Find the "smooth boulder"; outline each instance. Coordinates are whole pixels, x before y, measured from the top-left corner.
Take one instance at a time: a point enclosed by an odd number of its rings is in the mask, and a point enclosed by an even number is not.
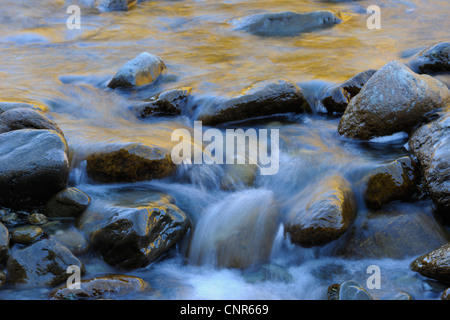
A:
[[[166,67],[162,59],[159,57],[149,53],[143,52],[134,59],[124,64],[119,70],[109,83],[108,86],[113,89],[120,87],[124,87],[126,88],[143,86],[154,82],[164,71]]]
[[[61,191],[49,200],[45,207],[43,211],[46,216],[51,217],[77,217],[85,211],[89,205],[91,200],[89,196],[80,190],[72,187],[73,188],[68,188]]]
[[[414,72],[422,74],[433,74],[446,72],[450,72],[450,42],[444,42],[429,47],[425,49],[416,55],[412,57],[409,62],[409,66]]]
[[[14,108],[4,112],[0,114],[0,134],[3,133],[15,130],[26,129],[42,129],[53,130],[64,136],[63,132],[58,126],[58,125],[49,119],[40,112],[29,108]]]
[[[338,132],[345,137],[366,140],[376,137],[387,136],[399,132],[410,132],[419,124],[424,121],[429,113],[448,106],[450,102],[450,90],[442,83],[429,75],[418,75],[397,60],[387,64],[377,71],[368,81],[359,94],[352,99],[346,109],[339,123]]]
[[[51,130],[42,130],[22,129],[0,134],[0,204],[9,207],[17,207],[23,205],[36,205],[45,203],[52,196],[66,187],[69,175],[69,166],[67,154],[68,149],[64,137],[55,131]]]
[[[206,113],[200,116],[199,120],[203,121],[203,125],[214,125],[227,122],[242,120],[255,117],[268,116],[276,114],[289,113],[298,113],[311,112],[311,108],[304,96],[300,88],[293,82],[282,79],[269,80],[258,82],[243,91],[237,96],[226,100],[216,106],[212,112]]]
[[[231,20],[230,23],[235,26],[235,30],[242,30],[260,36],[294,36],[305,32],[309,32],[326,27],[330,27],[343,21],[339,15],[329,11],[323,10],[321,11],[317,11],[304,13],[300,13],[289,11],[285,12],[256,14]]]
[[[422,275],[445,283],[450,283],[450,242],[430,252],[419,257],[411,263],[411,268],[413,271],[418,272]]]
[[[44,113],[48,111],[48,107],[44,105],[37,102],[15,101],[0,101],[0,114],[9,110],[20,108],[25,108],[37,111]]]
[[[11,239],[13,243],[17,243],[26,245],[31,243],[37,240],[44,235],[44,232],[40,227],[36,226],[22,226],[11,231]]]
[[[137,106],[132,107],[138,116],[138,117],[145,118],[150,116],[171,115],[177,115],[181,114],[182,110],[186,105],[188,99],[193,89],[189,87],[181,87],[183,88],[172,89],[164,91],[152,98],[147,102]]]
[[[352,223],[356,215],[357,204],[350,183],[341,177],[337,176],[332,176],[322,181],[316,185],[301,192],[290,203],[290,208],[285,221],[285,232],[290,235],[291,241],[304,247],[322,246],[339,238],[346,232]]]
[[[413,133],[409,141],[409,147],[413,155],[418,159],[427,188],[438,213],[446,223],[450,223],[450,153],[450,113],[447,112],[437,119],[421,127]]]

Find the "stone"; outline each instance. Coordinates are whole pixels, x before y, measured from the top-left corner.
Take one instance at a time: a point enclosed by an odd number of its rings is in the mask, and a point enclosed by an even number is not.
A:
[[[442,293],[440,298],[442,299],[440,300],[450,300],[450,288],[449,288],[444,291]]]
[[[44,105],[37,102],[14,101],[13,101],[0,101],[0,114],[9,110],[20,108],[26,108],[44,113],[48,111],[48,107]]]
[[[43,215],[45,214],[37,213],[33,213],[35,214],[32,214],[28,217],[27,222],[28,223],[32,225],[42,225],[48,222],[47,216]]]
[[[274,114],[311,112],[311,108],[302,93],[299,87],[293,82],[282,79],[275,79],[258,82],[241,92],[238,96],[228,99],[217,105],[211,113],[206,113],[200,116],[198,120],[203,121],[203,125],[214,125],[231,121],[243,120],[249,118],[274,115]]]
[[[411,269],[416,272],[417,272],[426,277],[434,279],[444,283],[450,283],[450,242],[430,252],[419,257],[411,263]]]
[[[340,285],[339,292],[339,300],[373,300],[369,293],[364,289],[361,285],[354,281],[345,281]]]
[[[0,134],[0,204],[9,207],[16,207],[26,205],[38,205],[47,202],[52,196],[66,187],[69,175],[69,166],[67,154],[67,145],[63,136],[52,130],[42,130],[22,129]]]
[[[6,260],[8,253],[10,237],[8,229],[1,223],[0,224],[0,264]]]
[[[377,71],[367,82],[358,95],[353,98],[348,105],[339,123],[338,132],[345,137],[366,140],[376,137],[387,136],[399,132],[409,133],[426,118],[429,113],[434,112],[441,108],[446,108],[450,102],[450,91],[444,84],[428,75],[418,75],[396,60],[387,64]]]
[[[58,125],[46,117],[40,112],[37,111],[30,108],[14,108],[4,112],[0,114],[0,134],[6,132],[23,129],[42,129],[53,130],[64,136],[63,132],[58,126]]]
[[[83,232],[74,227],[71,228],[57,231],[51,235],[54,239],[66,247],[75,255],[82,255],[89,251],[90,245],[83,233]]]
[[[421,74],[434,74],[444,72],[450,72],[450,42],[444,42],[429,47],[425,49],[411,58],[409,62],[409,67],[415,72]]]
[[[44,233],[44,232],[40,227],[36,226],[25,226],[14,229],[11,233],[11,240],[15,243],[23,244],[26,245],[31,243],[40,238]]]
[[[139,117],[144,118],[151,116],[168,115],[180,115],[187,103],[187,101],[192,91],[192,87],[184,87],[180,88],[168,90],[162,92],[158,95],[150,99],[150,101],[135,107],[133,107],[134,110]]]
[[[86,194],[80,190],[72,187],[73,188],[67,188],[61,191],[49,200],[45,207],[43,211],[46,216],[51,217],[77,217],[83,213],[88,207],[91,201],[90,197]]]
[[[356,215],[357,204],[350,183],[341,177],[337,176],[331,176],[311,188],[306,189],[293,198],[289,207],[293,208],[287,214],[285,221],[285,233],[289,234],[291,241],[304,247],[322,246],[340,238],[348,229],[352,223]]]
[[[95,6],[101,10],[106,11],[126,11],[135,4],[137,3],[137,0],[95,0]]]
[[[123,65],[109,83],[108,86],[113,89],[120,87],[130,88],[131,87],[137,87],[153,83],[164,71],[166,67],[162,59],[159,57],[146,52],[143,52],[134,59]]]

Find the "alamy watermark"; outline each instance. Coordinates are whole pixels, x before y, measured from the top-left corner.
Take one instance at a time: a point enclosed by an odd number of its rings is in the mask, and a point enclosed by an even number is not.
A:
[[[373,30],[377,30],[381,29],[381,9],[379,6],[375,5],[370,5],[367,9],[367,14],[372,14],[367,20],[366,24],[368,29]]]
[[[366,272],[367,274],[371,274],[368,278],[366,282],[366,285],[368,289],[381,289],[381,270],[379,266],[377,265],[371,265],[367,268]]]
[[[191,132],[186,129],[177,129],[173,131],[171,138],[172,142],[180,142],[173,147],[171,154],[172,160],[176,165],[185,164],[216,164],[220,165],[225,164],[253,164],[259,166],[261,175],[275,175],[279,169],[279,129],[260,129],[258,130],[250,128],[245,131],[242,129],[226,129],[224,133],[218,129],[211,128],[203,132],[201,121],[194,121],[194,137],[192,137]],[[205,142],[209,143],[203,148]]]
[[[66,13],[71,15],[67,18],[66,24],[68,29],[71,30],[77,30],[81,29],[81,10],[79,6],[75,5],[70,5],[67,9]]]

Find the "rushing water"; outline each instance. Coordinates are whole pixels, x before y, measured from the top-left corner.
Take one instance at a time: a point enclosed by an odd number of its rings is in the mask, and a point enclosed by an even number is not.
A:
[[[77,1],[51,0],[2,0],[3,4],[0,14],[0,91],[2,100],[34,100],[49,106],[49,115],[64,131],[72,156],[71,184],[88,193],[93,199],[92,205],[103,206],[119,201],[124,191],[142,200],[159,192],[171,195],[179,207],[186,211],[195,225],[189,255],[183,242],[164,260],[130,273],[142,277],[158,290],[158,294],[128,298],[153,299],[324,299],[328,285],[352,279],[365,285],[367,266],[378,264],[383,272],[382,290],[371,290],[374,297],[391,298],[399,291],[408,292],[417,299],[436,299],[440,290],[408,269],[414,256],[401,259],[370,259],[350,260],[330,257],[326,249],[305,249],[291,244],[283,235],[283,226],[278,223],[271,239],[263,238],[259,232],[272,219],[277,220],[295,194],[322,178],[337,173],[345,177],[354,185],[359,205],[358,216],[366,216],[367,210],[361,200],[360,179],[377,165],[408,154],[404,147],[405,139],[359,143],[341,139],[336,132],[339,119],[322,116],[315,99],[327,85],[344,81],[361,71],[379,68],[393,59],[402,60],[425,46],[447,40],[450,23],[448,16],[450,5],[447,0],[345,1],[294,0],[272,1],[199,1],[191,0],[142,2],[127,12],[100,12],[82,7],[82,30],[68,30],[66,8]],[[194,104],[205,108],[217,97],[230,96],[256,81],[281,77],[294,81],[304,89],[316,109],[314,115],[304,115],[256,124],[258,128],[280,128],[280,170],[275,176],[257,176],[252,188],[245,187],[241,180],[232,181],[232,190],[224,191],[218,187],[229,172],[223,166],[181,166],[175,177],[163,180],[119,185],[99,185],[90,181],[83,166],[86,153],[107,142],[135,141],[170,148],[170,134],[175,128],[192,127],[193,116],[188,114],[175,118],[140,120],[127,108],[134,101],[149,97],[165,89],[186,86],[194,87]],[[255,255],[264,241],[273,242],[272,261],[290,274],[290,280],[250,281],[247,273],[234,269],[217,267],[215,241],[222,235],[228,235],[245,222],[253,223]],[[349,19],[333,27],[291,37],[261,37],[234,30],[229,20],[254,13],[285,11],[333,10],[345,12]],[[106,84],[121,65],[144,51],[163,57],[169,72],[154,86],[128,92],[107,90]],[[0,290],[0,298],[47,298],[48,289],[20,290],[16,287]],[[382,30],[368,30],[366,9],[371,3],[381,6]],[[116,271],[95,257],[85,257],[88,274],[99,274]],[[427,201],[414,204],[396,204],[402,208],[431,214],[431,207]],[[234,247],[232,242],[220,248],[223,257]],[[257,222],[251,216],[255,211],[262,216]]]

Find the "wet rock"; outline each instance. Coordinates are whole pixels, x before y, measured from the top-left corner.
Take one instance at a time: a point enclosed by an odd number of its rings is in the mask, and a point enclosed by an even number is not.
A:
[[[221,179],[220,183],[221,189],[226,190],[237,190],[242,189],[253,186],[256,176],[258,172],[258,166],[251,164],[234,164],[232,165],[223,165],[224,169],[224,174]]]
[[[427,214],[422,209],[406,208],[402,211],[387,211],[374,213],[370,213],[356,220],[354,224],[342,238],[333,250],[333,255],[351,259],[374,258],[385,258],[400,259],[411,256],[418,255],[431,250],[447,242],[447,237],[445,233],[433,218],[431,214]]]
[[[89,205],[91,200],[89,196],[80,190],[72,187],[73,188],[68,188],[61,191],[49,200],[44,209],[43,213],[49,217],[77,217],[85,211]]]
[[[190,222],[186,215],[176,206],[164,198],[159,201],[130,207],[122,206],[113,206],[106,208],[104,212],[87,211],[81,216],[78,226],[89,238],[92,245],[103,257],[108,264],[126,269],[130,269],[142,267],[159,258],[175,245],[183,237],[190,227]]]
[[[19,102],[1,101],[0,104],[0,114],[9,110],[11,110],[19,108],[25,108],[37,111],[44,113],[48,111],[48,107],[39,103],[35,102]]]
[[[367,186],[364,193],[365,202],[370,209],[378,209],[386,203],[396,200],[407,200],[411,198],[417,187],[419,176],[417,165],[410,157],[406,156],[385,165],[379,167],[369,174],[367,181]]]
[[[40,227],[36,226],[25,226],[17,228],[12,231],[11,232],[11,240],[15,243],[23,244],[26,245],[31,243],[40,238],[44,233],[43,231]]]
[[[266,116],[284,113],[296,113],[311,112],[311,108],[302,93],[299,87],[293,82],[281,79],[276,80],[269,80],[258,82],[246,89],[239,96],[226,100],[217,106],[212,113],[201,115],[199,120],[203,121],[203,125],[214,125],[225,122],[241,120],[254,117]]]
[[[108,11],[126,11],[135,4],[137,3],[137,0],[95,0],[95,6],[101,10]]]
[[[333,284],[329,286],[327,290],[327,299],[330,300],[339,300],[339,293],[340,285],[338,284]]]
[[[444,283],[450,283],[450,242],[444,245],[443,245],[437,249],[419,257],[411,263],[411,269],[416,272],[417,272],[426,277],[434,279]]]
[[[412,57],[409,63],[409,66],[414,72],[422,74],[434,74],[442,72],[450,72],[450,42],[444,42],[429,47],[425,49],[416,55]]]
[[[52,196],[66,187],[69,174],[69,167],[67,153],[67,145],[65,139],[55,131],[51,130],[39,130],[23,129],[0,134],[0,204],[10,207],[16,207],[22,205],[34,205],[45,203]]]
[[[22,216],[20,216],[15,212],[10,212],[8,213],[2,217],[1,217],[0,221],[4,224],[9,227],[21,224],[25,223],[24,222],[24,220]]]
[[[25,247],[15,246],[10,249],[9,253],[9,257],[6,265],[8,273],[9,281],[16,284],[23,284],[29,286],[55,286],[67,280],[71,274],[66,272],[68,267],[73,265],[78,266],[83,273],[84,267],[80,260],[73,255],[70,250],[60,244],[56,241],[50,238],[44,238]]]
[[[444,291],[442,293],[440,298],[442,299],[440,300],[450,300],[450,288],[449,288]]]
[[[139,117],[145,118],[150,116],[167,115],[179,115],[182,111],[185,106],[190,95],[193,89],[189,87],[182,87],[184,88],[173,89],[164,91],[158,95],[154,97],[148,102],[133,108]]]
[[[83,233],[76,228],[69,228],[71,229],[60,230],[56,231],[52,236],[55,240],[59,242],[63,245],[67,247],[73,254],[77,255],[81,255],[87,252],[90,247],[89,243],[85,237]]]
[[[62,130],[52,121],[47,118],[42,113],[32,109],[28,108],[13,108],[15,109],[8,110],[0,114],[0,134],[6,132],[23,129],[44,129],[53,130],[64,136]]]
[[[339,292],[339,300],[373,300],[369,293],[364,289],[361,285],[354,281],[345,281],[340,285]]]
[[[278,282],[283,282],[288,283],[293,281],[293,278],[289,271],[282,267],[274,264],[265,264],[256,270],[244,273],[244,277],[247,282],[252,283],[267,281]]]
[[[289,234],[292,242],[305,247],[321,246],[340,238],[347,230],[355,218],[357,205],[351,186],[348,181],[338,176],[332,176],[321,182],[317,185],[302,192],[295,197],[292,201],[292,209],[287,213],[285,224],[285,232]]]
[[[10,238],[8,229],[1,223],[0,224],[0,263],[4,262],[6,260],[8,252],[9,244],[9,240]]]
[[[149,84],[153,82],[162,74],[166,67],[163,61],[160,57],[144,52],[139,55],[134,59],[124,64],[109,83],[108,87],[114,89],[118,87],[136,87]]]
[[[115,299],[125,296],[123,295],[137,294],[141,294],[146,291],[150,291],[151,289],[150,285],[142,279],[137,277],[125,275],[109,275],[101,277],[97,277],[90,279],[81,280],[80,284],[81,288],[77,289],[70,288],[66,285],[55,289],[50,294],[53,299],[63,300],[86,299]]]
[[[127,182],[142,181],[163,178],[172,174],[176,170],[176,165],[172,162],[170,154],[161,149],[140,143],[130,143],[122,145],[112,145],[111,147],[97,153],[92,154],[87,157],[87,169],[88,175],[97,181],[104,182]]]
[[[448,112],[439,118],[421,127],[413,133],[409,141],[409,148],[420,164],[425,183],[431,197],[438,213],[442,218],[445,223],[450,223],[450,185],[448,182],[450,179],[450,114]]]
[[[322,104],[326,109],[328,113],[343,113],[351,99],[359,93],[365,84],[376,71],[377,70],[367,70],[356,75],[342,84],[336,85],[329,88],[323,93],[321,100]]]
[[[32,225],[42,225],[48,222],[47,216],[43,215],[45,214],[37,213],[33,213],[35,214],[32,214],[28,217],[27,222],[28,223]]]
[[[439,81],[427,75],[418,75],[399,62],[394,61],[385,65],[370,78],[359,94],[351,100],[338,126],[339,133],[347,137],[366,140],[376,137],[391,135],[398,132],[409,132],[425,119],[426,115],[440,108],[446,108],[450,102],[450,90]]]
[[[4,272],[0,271],[0,289],[6,282],[6,276]]]
[[[292,11],[273,13],[268,13],[256,14],[236,19],[231,20],[230,23],[235,26],[235,30],[242,30],[260,36],[294,36],[305,32],[309,32],[326,27],[330,27],[343,21],[341,15],[333,13],[332,11],[319,11],[304,13],[290,12]]]

